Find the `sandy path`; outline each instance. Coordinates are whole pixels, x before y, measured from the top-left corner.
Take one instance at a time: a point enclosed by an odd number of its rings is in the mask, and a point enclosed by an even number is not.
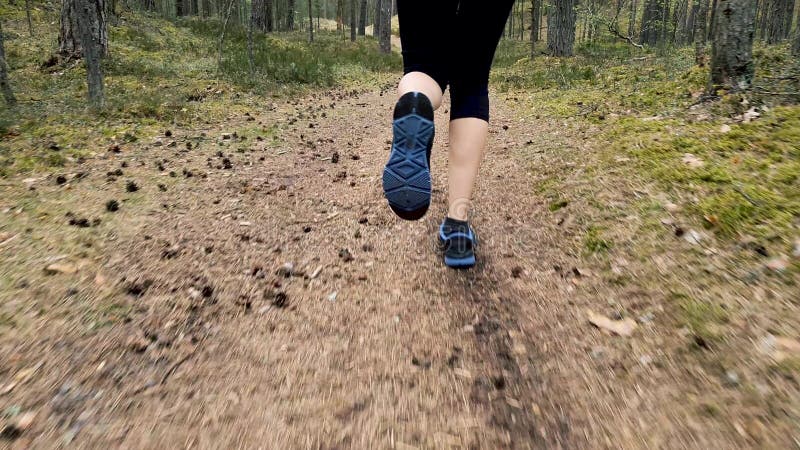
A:
[[[226,304],[222,318],[201,314],[202,343],[164,384],[138,392],[132,404],[136,416],[114,418],[100,441],[116,436],[121,445],[139,447],[197,445],[203,448],[409,448],[441,448],[453,445],[471,448],[528,448],[565,441],[569,432],[564,411],[552,415],[532,333],[545,333],[542,323],[567,300],[547,254],[555,251],[540,220],[544,206],[529,200],[530,180],[508,149],[509,132],[501,127],[510,120],[495,110],[488,158],[481,175],[474,224],[482,238],[479,267],[459,273],[445,269],[436,250],[435,231],[445,209],[446,132],[439,131],[434,151],[435,191],[432,210],[422,222],[404,224],[392,215],[382,199],[379,176],[386,156],[392,97],[375,92],[341,99],[330,109],[312,104],[296,124],[295,140],[315,143],[274,150],[265,162],[248,155],[234,155],[232,171],[170,195],[174,210],[156,213],[140,231],[155,238],[121,247],[111,264],[131,280],[146,277],[155,282],[143,298],[152,310],[161,310],[164,299],[205,283],[213,286],[214,309]],[[152,313],[140,323],[147,335],[169,327],[169,314]],[[307,275],[286,278],[273,274],[286,261]],[[164,247],[178,243],[182,250],[176,258],[163,258]],[[446,130],[446,113],[437,114],[437,129]],[[274,305],[276,294],[286,301],[281,307]],[[154,362],[154,374],[167,369]],[[345,248],[353,258],[341,257]],[[330,159],[338,151],[338,164]]]

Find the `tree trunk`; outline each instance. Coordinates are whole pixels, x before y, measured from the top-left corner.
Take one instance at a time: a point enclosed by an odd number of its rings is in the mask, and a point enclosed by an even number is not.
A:
[[[286,21],[286,26],[289,31],[294,31],[295,11],[295,0],[288,0],[287,4]]]
[[[576,10],[577,0],[555,0],[548,13],[548,52],[553,56],[572,56],[575,39]]]
[[[96,39],[100,33],[98,28],[105,25],[104,21],[99,20],[99,16],[104,13],[104,8],[95,0],[71,0],[77,17],[77,24],[80,35],[80,40],[86,66],[89,104],[94,108],[102,108],[104,101],[104,90],[102,70],[100,65],[102,56],[102,44]]]
[[[633,37],[635,33],[636,27],[636,23],[638,7],[638,0],[630,0],[630,9],[628,29],[628,36]]]
[[[683,45],[687,41],[688,33],[686,26],[688,13],[688,0],[679,0],[673,11],[672,38],[672,42],[679,45]]]
[[[30,0],[25,0],[26,12],[28,27],[30,36],[33,37],[34,33],[32,21],[31,12]]]
[[[686,43],[695,43],[695,24],[698,16],[699,0],[693,0],[692,5],[689,11],[685,27],[684,27],[686,35]]]
[[[652,46],[655,46],[659,43],[663,26],[662,16],[663,14],[663,0],[646,0],[644,4],[644,9],[641,26],[640,43]]]
[[[794,16],[796,1],[794,0],[786,0],[783,29],[784,33],[783,38],[785,40],[790,38],[792,33],[792,23]],[[800,24],[797,25],[800,27]]]
[[[308,0],[308,4],[309,24],[309,42],[313,42],[314,40],[314,28],[313,15],[312,0]]]
[[[755,3],[751,0],[718,0],[718,10],[715,15],[716,19],[711,62],[711,77],[709,85],[709,90],[712,95],[722,88],[729,91],[741,91],[749,88],[754,75],[754,66],[752,58],[752,50],[754,34],[755,10]]]
[[[253,38],[254,30],[254,18],[253,11],[254,4],[252,1],[251,3],[250,20],[248,21],[247,40],[248,62],[251,78],[254,74],[255,70],[254,43],[254,36]]]
[[[531,35],[531,39],[532,45],[540,40],[541,16],[541,10],[542,0],[532,0],[532,16]]]
[[[367,0],[361,0],[360,5],[360,11],[358,27],[358,35],[363,36],[367,35],[366,34],[367,4]]]
[[[511,14],[508,15],[508,19],[506,19],[506,26],[507,24],[506,30],[505,37],[513,37],[514,35],[514,18],[513,5]]]
[[[3,33],[2,29],[2,25],[0,22],[0,87],[6,103],[8,107],[13,107],[16,103],[16,99],[13,93],[8,77],[8,68],[5,57]]]
[[[357,23],[356,2],[359,0],[349,0],[350,6],[349,10],[350,12],[350,40],[355,43],[357,32]]]
[[[707,32],[707,36],[706,41],[711,40],[715,34],[716,18],[717,13],[718,9],[718,0],[712,0],[710,8],[710,15],[711,15]]]
[[[761,23],[763,27],[761,33],[762,37],[765,37],[768,44],[777,44],[789,38],[791,31],[791,24],[794,13],[795,5],[795,0],[770,0],[764,2],[761,19]]]
[[[255,30],[262,32],[266,32],[271,31],[272,24],[270,19],[271,1],[269,0],[252,0],[251,9],[251,21]]]
[[[796,59],[800,59],[800,29],[799,29],[795,31],[795,36],[793,42],[792,49],[792,53],[793,55]]]
[[[83,54],[80,33],[77,21],[78,17],[76,6],[73,0],[63,0],[60,22],[60,31],[58,40],[59,44],[59,55],[67,60],[83,58]],[[95,21],[90,28],[97,33],[92,39],[99,44],[99,52],[101,56],[107,55],[108,47],[108,38],[104,4],[106,0],[88,0],[96,11],[90,17]]]
[[[380,19],[381,24],[380,33],[380,51],[385,54],[391,53],[391,34],[392,0],[381,0],[381,15]]]
[[[694,31],[693,31],[695,46],[695,60],[697,65],[701,67],[705,67],[705,54],[707,31],[707,24],[709,0],[695,0],[696,8],[696,12],[694,22]]]
[[[344,11],[343,0],[337,0],[336,7],[336,17],[337,31],[343,31],[343,17]]]
[[[373,22],[373,36],[379,39],[380,35],[380,28],[382,20],[381,21],[382,11],[382,0],[375,0],[375,8]]]
[[[798,11],[796,23],[798,24],[796,28],[792,46],[792,54],[796,59],[800,60],[800,8]]]

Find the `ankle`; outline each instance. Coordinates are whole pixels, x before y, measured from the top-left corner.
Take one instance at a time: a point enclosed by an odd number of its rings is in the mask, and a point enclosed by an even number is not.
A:
[[[458,221],[462,221],[466,222],[469,220],[470,206],[470,201],[465,198],[458,198],[455,200],[451,200],[446,217]]]
[[[462,233],[469,233],[470,227],[468,221],[455,219],[448,216],[443,220],[442,227],[445,233],[447,234],[455,232]]]

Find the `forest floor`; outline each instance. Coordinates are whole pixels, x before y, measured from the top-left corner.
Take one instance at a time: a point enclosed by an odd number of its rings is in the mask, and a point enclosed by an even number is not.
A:
[[[593,92],[504,89],[494,95],[489,147],[477,190],[473,223],[481,238],[478,267],[465,272],[444,268],[436,244],[436,229],[446,209],[447,103],[437,115],[437,135],[433,153],[434,195],[431,211],[421,222],[407,223],[394,218],[381,194],[380,173],[387,156],[396,74],[383,74],[375,86],[311,90],[301,95],[242,101],[238,90],[210,88],[209,98],[239,98],[225,113],[166,127],[154,122],[132,134],[93,135],[87,151],[57,167],[11,172],[0,179],[0,448],[161,448],[794,448],[800,446],[800,315],[797,310],[800,255],[794,203],[784,201],[779,187],[770,187],[771,198],[745,184],[733,193],[766,209],[776,197],[783,206],[757,224],[739,203],[711,217],[702,196],[730,195],[724,181],[711,180],[723,193],[701,191],[731,156],[685,150],[693,144],[672,118],[593,107]],[[705,125],[708,139],[746,134],[755,153],[769,142],[771,163],[759,177],[776,172],[793,195],[797,180],[776,155],[796,140],[796,108],[767,112],[754,121],[698,119],[684,129]],[[19,135],[12,126],[6,136],[14,146],[34,145],[45,153],[72,151],[44,136]],[[638,156],[635,152],[661,145],[676,150]],[[541,95],[572,106],[560,114]],[[648,157],[662,161],[657,170],[639,164]],[[711,170],[687,181],[675,174]]]
[[[481,174],[474,223],[482,238],[479,267],[462,273],[445,269],[436,250],[435,231],[445,209],[446,132],[438,134],[434,152],[435,192],[431,213],[420,223],[400,223],[387,208],[379,187],[393,97],[388,86],[380,92],[325,92],[198,129],[178,129],[131,144],[114,145],[73,173],[5,180],[2,195],[4,277],[15,281],[1,307],[14,332],[2,334],[3,404],[35,414],[29,429],[6,445],[45,448],[71,441],[86,447],[444,448],[543,447],[723,447],[796,445],[797,395],[796,372],[776,370],[771,347],[797,355],[796,340],[770,337],[769,332],[796,332],[794,308],[791,291],[767,279],[741,283],[711,266],[723,258],[717,252],[684,254],[696,246],[664,226],[665,249],[640,260],[624,251],[602,261],[581,259],[573,235],[595,199],[621,210],[634,197],[655,195],[609,174],[600,174],[592,185],[580,180],[558,194],[574,201],[555,212],[529,171],[560,172],[576,178],[591,165],[591,148],[582,132],[553,123],[521,119],[501,100],[494,112],[489,153]],[[738,315],[717,326],[732,329],[724,342],[702,342],[673,315],[676,289],[761,307],[756,318]],[[590,325],[588,308],[634,328],[631,337],[612,335]],[[622,234],[636,218],[618,217]],[[258,131],[269,122],[280,132]],[[443,131],[445,114],[438,114],[437,125]],[[646,284],[655,271],[659,283]],[[106,210],[113,199],[120,210]]]

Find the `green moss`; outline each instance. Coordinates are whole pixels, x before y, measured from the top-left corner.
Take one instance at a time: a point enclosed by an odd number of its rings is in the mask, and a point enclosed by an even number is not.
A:
[[[565,200],[557,200],[555,201],[550,203],[549,207],[548,207],[551,212],[554,212],[559,210],[568,206],[569,202]]]
[[[617,121],[602,134],[601,138],[612,142],[607,160],[623,152],[628,154],[642,177],[661,183],[663,188],[680,196],[692,195],[701,200],[689,210],[696,214],[699,221],[707,217],[715,217],[719,219],[717,228],[721,235],[732,236],[741,233],[760,235],[788,230],[794,218],[800,216],[800,164],[797,159],[800,139],[800,107],[791,106],[773,109],[760,119],[750,124],[734,125],[729,133],[721,133],[719,123],[685,124],[675,120],[646,121],[636,118],[629,118]],[[684,161],[687,153],[703,163],[701,167],[692,167]]]
[[[603,253],[611,249],[612,245],[611,241],[603,238],[601,231],[602,230],[593,226],[588,228],[584,236],[583,241],[584,248],[590,253],[594,254],[597,253]]]
[[[679,312],[679,321],[682,325],[687,327],[694,333],[696,342],[713,342],[721,338],[718,328],[721,325],[727,323],[729,315],[726,310],[719,305],[705,301],[695,299],[679,293],[672,293],[672,299]]]

